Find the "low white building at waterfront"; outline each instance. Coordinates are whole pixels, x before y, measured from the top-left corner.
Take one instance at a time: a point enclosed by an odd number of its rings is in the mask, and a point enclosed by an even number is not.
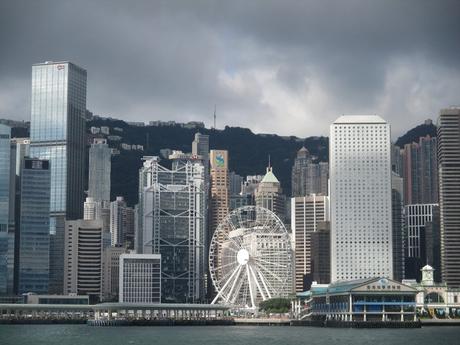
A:
[[[161,303],[161,254],[120,254],[119,285],[119,303]]]

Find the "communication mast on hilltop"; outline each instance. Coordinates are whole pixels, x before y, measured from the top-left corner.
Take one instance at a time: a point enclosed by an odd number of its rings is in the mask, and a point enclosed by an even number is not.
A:
[[[216,129],[216,106],[215,104],[214,112],[213,116],[214,124],[213,128]]]

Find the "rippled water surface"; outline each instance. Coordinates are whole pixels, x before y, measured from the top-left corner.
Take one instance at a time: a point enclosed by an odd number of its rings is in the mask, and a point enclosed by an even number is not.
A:
[[[345,329],[275,326],[271,327],[263,326],[196,326],[184,327],[180,326],[172,327],[92,327],[84,325],[0,325],[0,345],[7,345],[12,344],[16,345],[29,344],[91,345],[144,344],[165,344],[169,345],[182,344],[196,345],[200,344],[233,345],[310,344],[314,345],[351,344],[358,345],[365,344],[380,345],[387,344],[396,345],[400,344],[433,345],[460,345],[460,326],[432,327],[425,327],[421,329]]]

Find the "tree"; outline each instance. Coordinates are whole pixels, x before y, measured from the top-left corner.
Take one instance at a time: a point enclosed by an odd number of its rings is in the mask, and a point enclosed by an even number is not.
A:
[[[262,301],[259,305],[259,309],[268,313],[284,313],[289,312],[289,311],[291,307],[291,303],[290,299],[284,298],[274,298],[264,301]]]

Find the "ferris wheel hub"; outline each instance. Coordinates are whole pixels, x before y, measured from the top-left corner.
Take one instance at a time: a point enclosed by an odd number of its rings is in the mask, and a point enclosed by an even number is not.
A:
[[[237,260],[240,265],[245,265],[248,263],[249,259],[249,252],[245,249],[240,249],[237,254]]]

